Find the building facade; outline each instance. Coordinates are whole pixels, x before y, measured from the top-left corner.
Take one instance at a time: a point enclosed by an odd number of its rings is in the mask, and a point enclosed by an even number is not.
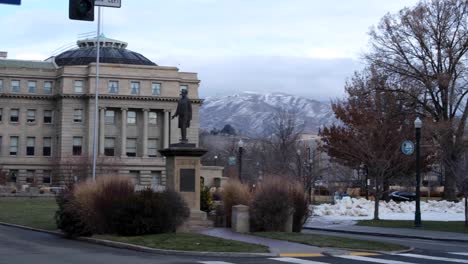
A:
[[[24,61],[7,59],[4,52],[0,61],[0,168],[7,173],[7,182],[19,184],[33,184],[44,185],[63,184],[64,179],[75,179],[89,175],[93,149],[93,132],[94,128],[96,76],[96,38],[77,41],[78,47],[64,52],[45,61]],[[189,97],[192,101],[192,123],[186,134],[190,143],[195,143],[198,147],[198,115],[201,102],[198,95],[199,81],[196,73],[181,72],[175,67],[159,66],[138,53],[126,49],[127,43],[102,37],[99,42],[101,46],[100,53],[98,136],[97,140],[98,154],[98,166],[97,175],[130,175],[134,182],[141,185],[165,185],[165,159],[159,154],[159,150],[179,141],[180,132],[177,126],[177,119],[172,120],[171,116],[175,111],[181,89],[187,89]]]

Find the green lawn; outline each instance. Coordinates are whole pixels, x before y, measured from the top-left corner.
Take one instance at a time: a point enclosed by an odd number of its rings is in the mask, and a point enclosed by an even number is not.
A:
[[[149,247],[161,249],[175,250],[194,251],[226,252],[239,252],[262,253],[269,253],[268,247],[260,245],[240,242],[198,234],[190,233],[171,233],[169,234],[163,234],[139,236],[128,237],[104,235],[94,236],[97,238],[133,244]]]
[[[49,230],[57,230],[54,218],[55,211],[57,210],[57,205],[54,198],[4,198],[0,198],[0,222],[4,222],[22,225]]]
[[[422,227],[417,229],[436,231],[454,232],[463,233],[468,233],[468,227],[465,227],[463,221],[452,221],[448,222],[444,221],[422,221]],[[410,220],[380,220],[376,221],[372,220],[360,220],[356,225],[365,226],[379,227],[396,228],[414,228],[414,221]]]
[[[258,236],[275,239],[283,240],[300,243],[313,246],[324,247],[335,247],[348,249],[363,250],[395,251],[407,249],[407,247],[402,246],[394,244],[380,242],[346,238],[340,237],[330,236],[311,234],[295,233],[275,232],[257,232],[253,234]]]
[[[258,252],[260,253],[269,252],[267,247],[259,245],[240,242],[196,234],[182,233],[174,234],[167,234],[151,235],[131,237],[107,236],[95,236],[99,238],[163,249],[197,251],[235,252]],[[55,199],[35,198],[0,198],[0,222],[4,222],[49,230],[57,230],[54,217],[57,206]]]

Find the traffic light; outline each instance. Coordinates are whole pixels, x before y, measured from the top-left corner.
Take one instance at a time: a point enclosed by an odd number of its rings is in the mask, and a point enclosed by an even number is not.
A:
[[[94,21],[94,0],[69,0],[69,18],[73,20],[77,20]]]

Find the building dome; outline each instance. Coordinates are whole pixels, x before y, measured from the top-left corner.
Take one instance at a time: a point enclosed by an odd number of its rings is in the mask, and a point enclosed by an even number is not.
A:
[[[103,35],[99,36],[100,52],[100,62],[105,63],[123,64],[144,65],[152,65],[156,66],[156,64],[140,54],[126,49],[128,43],[121,41],[107,38]],[[58,66],[81,65],[87,65],[96,61],[97,49],[97,38],[91,38],[89,39],[81,40],[77,41],[78,48],[68,50],[54,57],[55,62]]]

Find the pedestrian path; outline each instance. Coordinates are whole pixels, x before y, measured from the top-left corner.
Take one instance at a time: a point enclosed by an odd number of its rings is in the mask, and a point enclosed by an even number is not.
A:
[[[243,242],[263,245],[269,247],[270,252],[276,254],[288,254],[295,255],[300,254],[315,255],[319,255],[326,249],[297,243],[260,237],[246,234],[236,233],[227,228],[214,228],[198,231],[198,233],[211,236]]]
[[[235,262],[222,260],[206,261],[199,261],[196,263],[207,264],[222,264],[261,263],[283,264],[287,263],[296,264],[335,264],[344,263],[348,264],[361,263],[401,264],[416,264],[439,263],[443,264],[446,263],[468,263],[468,252],[448,252],[446,253],[433,253],[429,254],[423,253],[415,254],[411,253],[397,254],[381,254],[383,255],[376,254],[348,255],[326,256],[307,258],[279,257],[251,260],[247,261],[240,259]]]

